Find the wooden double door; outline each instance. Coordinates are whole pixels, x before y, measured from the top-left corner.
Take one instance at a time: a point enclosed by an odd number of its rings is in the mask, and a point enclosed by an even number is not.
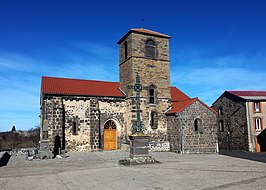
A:
[[[109,122],[108,120],[104,126],[104,150],[116,150],[117,148],[117,128],[115,123],[113,122],[115,121],[109,120]]]

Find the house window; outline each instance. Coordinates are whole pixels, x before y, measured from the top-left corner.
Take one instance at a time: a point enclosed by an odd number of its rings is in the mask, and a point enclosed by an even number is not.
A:
[[[260,102],[254,102],[254,112],[260,112]]]
[[[194,131],[197,132],[201,133],[202,135],[204,133],[204,129],[202,124],[202,120],[198,118],[194,120]]]
[[[77,122],[75,121],[73,121],[72,129],[72,133],[73,135],[77,135]]]
[[[218,114],[221,115],[223,115],[223,108],[221,106],[218,110]]]
[[[220,120],[219,123],[219,131],[223,132],[224,130],[224,124],[223,120]]]
[[[155,87],[152,85],[150,85],[149,90],[149,103],[151,104],[155,104]]]
[[[151,112],[150,125],[152,129],[157,129],[158,125],[158,116],[157,112],[153,111]]]
[[[146,57],[152,58],[155,59],[156,57],[156,46],[154,41],[150,39],[151,40],[147,40],[145,45]]]
[[[125,42],[124,45],[124,55],[125,61],[128,57],[128,49],[127,42]]]
[[[255,130],[257,131],[261,131],[262,129],[262,119],[260,118],[255,118]]]

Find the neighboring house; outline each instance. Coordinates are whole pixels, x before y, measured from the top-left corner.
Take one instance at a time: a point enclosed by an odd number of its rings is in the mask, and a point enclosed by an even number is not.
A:
[[[175,87],[170,87],[170,69],[169,42],[170,36],[149,30],[143,29],[132,29],[118,41],[120,55],[119,64],[120,78],[119,82],[111,82],[87,80],[49,77],[42,77],[41,95],[40,99],[41,105],[41,149],[47,149],[56,151],[58,149],[78,151],[107,150],[111,150],[122,149],[129,144],[128,136],[131,132],[132,123],[136,118],[136,105],[134,100],[136,95],[132,87],[136,80],[136,75],[140,75],[140,82],[144,88],[140,94],[140,102],[141,116],[145,129],[145,134],[150,135],[150,150],[157,151],[168,151],[171,149],[175,151],[188,152],[216,152],[217,148],[217,135],[216,114],[207,106],[199,100],[190,98]],[[177,136],[172,136],[174,132]],[[182,138],[181,142],[178,138]]]
[[[266,91],[225,91],[212,105],[213,109],[218,112],[218,117],[219,129],[218,136],[219,146],[221,150],[242,150],[246,151],[255,152],[266,151],[265,143],[266,143],[265,129],[266,107]]]

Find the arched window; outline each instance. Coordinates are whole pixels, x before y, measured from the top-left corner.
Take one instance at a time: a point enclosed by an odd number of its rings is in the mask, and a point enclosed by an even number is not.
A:
[[[221,106],[218,110],[218,115],[223,115],[223,108]]]
[[[152,129],[157,129],[158,125],[158,116],[157,112],[153,111],[151,112],[150,125]]]
[[[116,129],[116,125],[114,121],[113,120],[109,120],[105,123],[104,128],[105,129]]]
[[[219,123],[219,131],[223,132],[224,130],[224,124],[223,120],[220,120]]]
[[[156,45],[154,41],[150,39],[148,40],[147,40],[145,45],[146,57],[152,58],[155,59],[156,57]]]
[[[155,100],[156,96],[155,91],[155,86],[151,85],[149,87],[149,103],[151,104],[155,104]]]
[[[48,139],[48,121],[46,118],[43,122],[42,133],[42,139]]]
[[[204,129],[202,124],[202,120],[198,118],[197,117],[194,121],[194,131],[197,132],[202,133],[200,134],[204,133]]]
[[[128,57],[128,49],[127,42],[125,40],[124,47],[124,59],[126,60]]]

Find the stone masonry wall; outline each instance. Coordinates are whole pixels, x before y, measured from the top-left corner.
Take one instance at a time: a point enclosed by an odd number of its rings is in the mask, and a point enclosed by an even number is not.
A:
[[[112,101],[108,100],[100,100],[99,102],[99,106],[101,114],[100,115],[101,135],[101,144],[103,148],[104,142],[104,127],[105,123],[109,120],[113,120],[115,122],[117,129],[117,136],[118,140],[117,141],[117,145],[118,149],[120,149],[122,145],[127,143],[127,130],[124,123],[125,104],[123,99],[113,99]]]
[[[217,128],[218,130],[217,123],[216,114],[210,110],[197,100],[189,106],[180,113],[177,114],[176,118],[172,116],[168,118],[168,135],[171,146],[171,150],[175,151],[179,151],[185,153],[213,153],[217,152]],[[195,131],[194,123],[195,119],[200,119],[202,122],[202,131]]]
[[[50,97],[46,99],[46,111],[42,117],[41,116],[42,121],[45,119],[47,119],[48,127],[48,145],[47,149],[49,150],[53,150],[54,146],[54,140],[56,135],[59,135],[61,140],[63,136],[62,129],[62,117],[63,113],[62,100],[60,97]]]
[[[64,99],[65,115],[65,122],[66,146],[66,150],[71,151],[84,151],[91,150],[91,141],[90,143],[91,131],[90,127],[91,125],[91,117],[90,119],[91,113],[91,99],[69,98],[65,100]],[[75,121],[76,129],[76,133],[73,131],[74,123]]]
[[[159,97],[167,98],[170,99],[170,72],[169,49],[169,39],[140,34],[132,33],[120,44],[120,85],[122,90],[129,96],[133,96],[132,90],[128,90],[125,86],[130,85],[135,81],[136,73],[138,73],[142,81],[143,86],[148,86],[152,84],[156,86],[159,93]],[[145,57],[145,43],[148,39],[152,39],[155,41],[157,49],[157,54],[156,59],[153,59]],[[128,59],[124,60],[124,54],[123,50],[125,41],[127,41],[128,45]],[[145,92],[140,96],[146,96]]]
[[[220,108],[222,108],[222,112],[218,117],[218,122],[222,121],[224,125],[224,130],[219,130],[218,134],[218,138],[219,146],[220,150],[243,150],[248,151],[249,149],[248,134],[247,123],[246,114],[245,103],[238,100],[237,99],[233,99],[228,96],[221,96],[213,105],[213,109],[215,109],[218,113]]]
[[[170,151],[179,152],[181,152],[182,149],[181,144],[181,137],[182,139],[181,131],[181,127],[179,121],[176,117],[177,116],[168,116],[167,119],[167,130],[168,140],[170,144]]]
[[[41,120],[48,119],[48,133],[49,145],[48,149],[53,151],[55,136],[60,135],[61,142],[63,145],[63,136],[65,136],[65,150],[70,151],[87,151],[98,150],[103,148],[103,130],[105,122],[109,119],[113,119],[117,122],[119,134],[119,138],[118,142],[120,147],[121,143],[125,141],[125,134],[123,112],[124,114],[123,105],[123,98],[119,98],[97,97],[75,97],[71,96],[62,98],[63,97],[59,97],[51,96],[46,99],[47,104],[42,104]],[[76,127],[76,133],[74,130],[74,124]],[[47,110],[45,112],[42,110]]]

